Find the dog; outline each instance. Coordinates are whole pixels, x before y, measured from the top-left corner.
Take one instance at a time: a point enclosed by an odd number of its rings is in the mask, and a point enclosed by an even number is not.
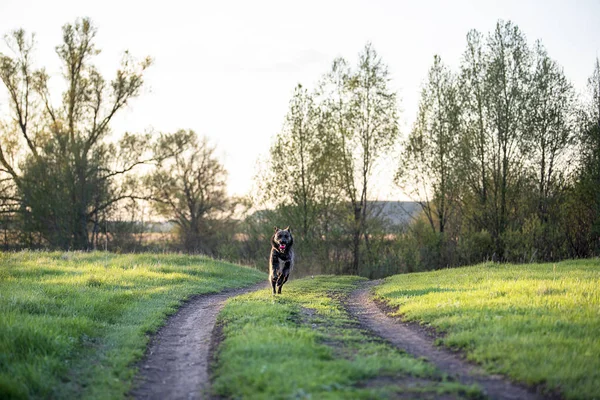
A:
[[[290,273],[294,265],[294,251],[292,247],[294,242],[291,230],[289,226],[287,228],[283,229],[274,228],[274,233],[271,239],[271,248],[269,264],[269,280],[272,286],[273,294],[281,294],[282,286],[287,282]]]

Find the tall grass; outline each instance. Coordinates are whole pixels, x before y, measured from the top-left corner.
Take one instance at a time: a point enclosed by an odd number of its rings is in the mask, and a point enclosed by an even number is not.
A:
[[[117,255],[105,253],[70,253],[23,252],[19,253],[0,253],[0,399],[36,398],[120,398],[129,390],[135,371],[135,363],[143,354],[148,341],[148,334],[157,330],[168,315],[176,310],[181,301],[192,295],[220,291],[224,289],[252,284],[265,278],[264,274],[254,270],[197,256],[171,255]]]
[[[376,295],[393,306],[399,306],[398,314],[411,321],[419,321],[445,333],[440,342],[448,346],[466,351],[468,358],[482,364],[491,372],[497,372],[528,384],[543,384],[550,390],[558,390],[570,399],[600,399],[600,259],[544,264],[513,265],[505,264],[486,264],[470,267],[394,276],[386,279],[375,291]]]

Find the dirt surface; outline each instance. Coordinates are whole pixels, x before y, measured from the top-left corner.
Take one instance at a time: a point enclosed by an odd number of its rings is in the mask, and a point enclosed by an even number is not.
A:
[[[370,281],[363,284],[350,295],[346,302],[347,308],[351,315],[355,316],[363,327],[371,331],[375,334],[385,339],[397,347],[416,357],[423,357],[435,365],[443,372],[466,384],[479,384],[487,396],[493,399],[541,399],[545,397],[529,389],[515,384],[500,376],[486,374],[481,368],[465,361],[457,354],[443,348],[435,346],[430,336],[422,329],[418,329],[395,318],[390,317],[383,312],[371,298],[370,289],[382,281]]]
[[[268,287],[266,281],[250,287],[230,290],[215,294],[196,296],[183,305],[177,313],[170,317],[163,328],[154,336],[140,365],[134,388],[129,395],[136,399],[201,399],[210,398],[209,367],[216,347],[222,338],[215,325],[217,316],[228,298]],[[467,362],[458,354],[434,345],[432,334],[423,328],[388,316],[371,298],[370,289],[382,281],[368,281],[355,290],[343,301],[350,314],[357,318],[362,327],[416,357],[422,357],[434,364],[443,372],[465,384],[478,384],[484,391],[487,396],[493,399],[540,399],[545,398],[533,389],[514,384],[502,376],[488,375],[478,366]],[[301,323],[310,323],[314,310],[304,310]],[[548,398],[558,398],[561,396],[551,396]]]
[[[218,313],[228,298],[267,287],[267,282],[248,287],[230,290],[215,294],[203,295],[196,296],[182,306],[178,312],[169,318],[165,325],[153,338],[139,367],[139,373],[135,383],[135,387],[130,393],[130,397],[137,399],[199,399],[208,398],[209,388],[209,376],[208,369],[210,361],[209,355],[213,331]]]

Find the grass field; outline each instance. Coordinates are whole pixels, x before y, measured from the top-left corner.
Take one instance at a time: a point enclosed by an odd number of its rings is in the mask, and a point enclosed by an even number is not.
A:
[[[61,253],[24,252],[20,253],[0,253],[0,399],[38,398],[121,398],[129,389],[135,371],[133,363],[143,355],[148,341],[148,333],[156,331],[167,315],[175,311],[181,301],[195,294],[217,292],[228,288],[244,286],[266,279],[266,275],[254,270],[195,256],[171,255],[118,255],[103,253]]]
[[[230,299],[219,316],[225,339],[219,349],[214,375],[213,390],[216,394],[229,398],[260,399],[355,399],[392,398],[409,393],[423,399],[436,398],[444,393],[466,398],[480,396],[479,389],[447,381],[432,365],[410,357],[360,329],[344,310],[340,299],[362,279],[355,277],[331,277],[324,276],[293,281],[285,286],[282,295],[273,297],[267,289]]]
[[[445,333],[440,340],[444,345],[466,351],[468,358],[482,364],[489,372],[498,372],[528,384],[543,384],[551,390],[557,389],[568,399],[600,399],[600,260],[582,260],[548,264],[513,265],[499,264],[486,264],[470,267],[392,276],[375,289],[376,296],[399,308],[398,314],[411,321],[419,321]]]

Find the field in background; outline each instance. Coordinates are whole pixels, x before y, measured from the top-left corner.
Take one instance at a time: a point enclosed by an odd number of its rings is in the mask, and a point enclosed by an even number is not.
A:
[[[557,389],[569,399],[600,398],[600,259],[545,264],[512,265],[508,264],[482,264],[477,266],[395,276],[387,278],[375,291],[376,296],[393,306],[399,307],[397,314],[409,321],[417,321],[445,333],[439,340],[444,345],[465,351],[469,359],[482,364],[488,371],[501,373],[526,384],[544,384],[550,389]]]
[[[143,355],[148,341],[148,334],[157,330],[168,315],[176,310],[181,301],[195,294],[218,292],[228,288],[244,286],[266,279],[266,275],[258,271],[198,256],[170,255],[119,255],[104,253],[21,252],[17,253],[0,253],[0,398],[120,398],[129,390],[135,370],[133,363]]]

